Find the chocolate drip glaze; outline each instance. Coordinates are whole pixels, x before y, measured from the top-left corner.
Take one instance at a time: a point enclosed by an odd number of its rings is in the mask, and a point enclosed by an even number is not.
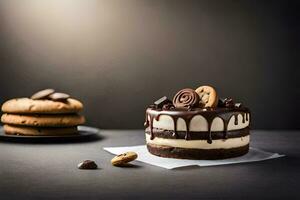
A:
[[[172,116],[172,117],[174,124],[174,135],[177,139],[177,123],[178,117],[176,117]]]
[[[232,115],[234,116],[234,125],[238,125],[238,114],[237,114]]]
[[[146,111],[145,118],[144,127],[148,127],[149,125],[148,115]]]
[[[150,140],[154,139],[153,130],[153,121],[154,119],[158,121],[161,115],[166,115],[171,117],[173,121],[174,125],[174,136],[178,137],[177,136],[177,122],[178,118],[182,118],[185,122],[186,126],[186,130],[185,139],[188,140],[190,139],[190,134],[189,128],[191,120],[194,116],[199,115],[203,116],[207,120],[208,128],[207,126],[208,131],[208,135],[207,142],[212,143],[211,127],[213,120],[217,117],[221,118],[224,124],[224,129],[223,136],[225,140],[227,138],[227,134],[228,124],[231,118],[234,117],[234,124],[237,125],[238,123],[238,115],[241,114],[243,118],[243,123],[245,123],[245,117],[248,122],[248,113],[250,113],[247,108],[243,107],[243,108],[214,108],[206,109],[196,108],[192,110],[181,109],[177,108],[172,110],[159,110],[152,108],[148,108],[146,111],[146,120],[144,124],[145,126],[150,128]]]
[[[154,119],[154,117],[150,115],[150,123],[149,126],[150,126],[150,135],[152,135],[150,137],[151,140],[154,139],[154,136],[153,136],[153,119]],[[149,122],[148,123],[149,123]]]

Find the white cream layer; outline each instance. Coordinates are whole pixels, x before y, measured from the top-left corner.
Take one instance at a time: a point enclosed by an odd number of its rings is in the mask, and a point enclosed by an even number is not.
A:
[[[196,115],[191,120],[189,129],[193,132],[197,132],[208,131],[208,123],[206,119],[201,115]],[[161,115],[159,119],[160,120],[153,120],[153,126],[154,128],[158,128],[166,130],[174,130],[174,124],[173,120],[170,116],[166,115]],[[238,121],[237,125],[234,124],[235,118],[233,115],[229,121],[227,129],[228,131],[233,130],[237,130],[245,128],[250,125],[249,124],[250,120],[250,115],[251,114],[247,113],[248,120],[247,121],[245,116],[245,121],[243,124],[243,118],[241,114],[238,115]],[[215,117],[213,121],[211,127],[211,131],[223,131],[224,129],[224,124],[223,120],[219,117]],[[185,121],[181,118],[178,118],[177,123],[177,131],[186,131],[186,125]],[[149,121],[150,119],[148,115]]]
[[[210,144],[205,140],[193,140],[175,139],[171,139],[155,137],[152,141],[150,138],[150,134],[146,134],[146,141],[148,144],[163,145],[167,146],[183,148],[202,149],[227,149],[244,146],[250,143],[250,137],[249,135],[242,137],[235,138],[223,139],[213,140],[211,144]]]

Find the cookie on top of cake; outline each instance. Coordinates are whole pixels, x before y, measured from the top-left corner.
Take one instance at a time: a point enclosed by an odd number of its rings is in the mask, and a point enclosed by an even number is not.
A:
[[[85,121],[85,117],[77,113],[83,109],[83,104],[79,101],[70,97],[70,95],[63,93],[59,93],[52,89],[45,89],[34,94],[29,98],[17,98],[6,101],[2,106],[2,112],[4,113],[1,118],[1,121],[4,125],[4,133],[12,135],[19,135],[42,136],[54,136],[76,134],[78,133],[77,126],[83,124]]]
[[[243,155],[247,153],[249,149],[250,137],[250,110],[240,103],[235,103],[231,98],[219,99],[216,90],[210,86],[201,86],[194,90],[189,88],[183,89],[176,93],[172,101],[165,97],[160,98],[147,108],[146,112],[145,127],[145,131],[147,147],[149,152],[155,155],[163,157],[187,159],[221,159],[234,157]]]

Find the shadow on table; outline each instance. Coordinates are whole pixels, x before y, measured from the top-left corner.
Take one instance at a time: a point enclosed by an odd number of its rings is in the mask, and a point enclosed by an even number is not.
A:
[[[55,138],[57,137],[49,138],[50,137],[45,138],[41,137],[37,138],[30,138],[12,137],[2,137],[0,141],[1,143],[5,142],[12,143],[18,143],[37,144],[54,144],[73,143],[80,143],[93,142],[105,139],[105,137],[101,135],[97,134],[92,134],[94,135],[90,135],[83,137],[79,137],[61,138]]]
[[[143,167],[142,166],[130,163],[126,163],[118,166],[114,166],[116,167],[123,168],[134,168],[135,169]]]

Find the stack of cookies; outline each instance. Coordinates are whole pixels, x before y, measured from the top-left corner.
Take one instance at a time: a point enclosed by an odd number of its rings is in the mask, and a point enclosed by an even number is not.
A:
[[[36,93],[29,98],[17,98],[6,101],[2,106],[2,110],[3,114],[1,120],[4,125],[4,130],[6,134],[15,135],[42,136],[56,136],[78,134],[77,126],[82,124],[85,122],[85,118],[77,113],[83,109],[83,104],[79,101],[70,97],[68,94],[55,92],[53,89],[46,89]]]

